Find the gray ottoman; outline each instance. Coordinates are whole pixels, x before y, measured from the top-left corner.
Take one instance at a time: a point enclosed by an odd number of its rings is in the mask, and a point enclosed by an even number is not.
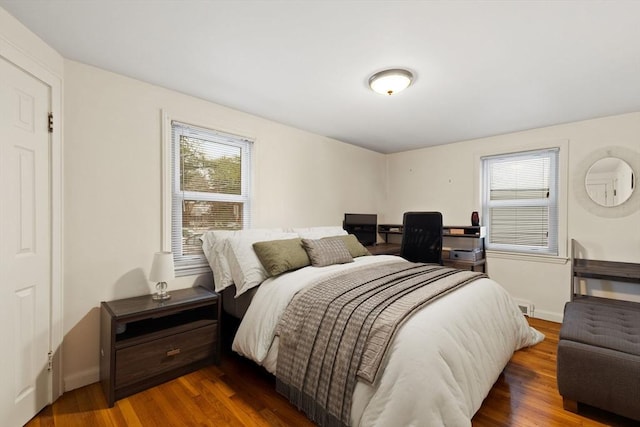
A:
[[[640,303],[636,303],[599,299],[581,299],[565,304],[564,319],[560,332],[557,355],[557,375],[558,389],[563,398],[565,409],[576,411],[578,402],[593,406],[636,420],[640,420]]]

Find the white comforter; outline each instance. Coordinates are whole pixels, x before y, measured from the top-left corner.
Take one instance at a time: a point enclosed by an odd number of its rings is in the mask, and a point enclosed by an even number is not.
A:
[[[528,325],[520,310],[503,288],[491,279],[480,279],[430,304],[413,315],[398,331],[387,353],[384,371],[378,382],[372,386],[358,380],[354,393],[351,414],[352,426],[471,426],[470,420],[516,349],[542,341],[543,336]],[[357,258],[354,263],[319,268],[308,267],[266,280],[259,288],[238,330],[233,343],[233,350],[265,367],[268,371],[275,373],[278,343],[275,328],[287,305],[295,293],[320,277],[326,277],[359,265],[388,261],[399,258],[389,256],[370,256]]]

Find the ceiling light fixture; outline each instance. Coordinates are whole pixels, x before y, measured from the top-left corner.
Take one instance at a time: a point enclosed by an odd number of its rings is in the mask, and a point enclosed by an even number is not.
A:
[[[414,77],[412,73],[405,69],[391,69],[378,72],[372,75],[369,79],[369,85],[374,92],[385,95],[393,95],[407,88],[411,84]]]

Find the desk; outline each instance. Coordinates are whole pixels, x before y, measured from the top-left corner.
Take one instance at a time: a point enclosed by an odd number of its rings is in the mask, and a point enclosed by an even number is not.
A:
[[[461,269],[468,269],[475,271],[487,272],[485,247],[485,235],[486,231],[485,227],[477,226],[443,226],[443,244],[442,260],[444,265],[449,267]],[[376,247],[367,247],[372,254],[390,254],[399,255],[400,251],[400,244],[396,243],[389,243],[392,239],[396,242],[401,239],[403,232],[403,224],[378,224],[378,233],[383,236],[385,243],[377,243]],[[476,259],[463,259],[455,258],[450,254],[454,249],[463,250],[479,250],[480,256]]]
[[[400,244],[388,243],[378,243],[370,246],[366,246],[366,249],[373,255],[400,255]]]

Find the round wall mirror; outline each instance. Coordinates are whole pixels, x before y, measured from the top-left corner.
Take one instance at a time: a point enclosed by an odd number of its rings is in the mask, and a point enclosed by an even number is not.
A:
[[[590,167],[586,175],[585,182],[586,191],[590,198],[596,203],[602,206],[610,207],[620,205],[629,199],[634,191],[635,183],[634,171],[628,163],[621,159],[616,157],[607,157],[598,160]]]

